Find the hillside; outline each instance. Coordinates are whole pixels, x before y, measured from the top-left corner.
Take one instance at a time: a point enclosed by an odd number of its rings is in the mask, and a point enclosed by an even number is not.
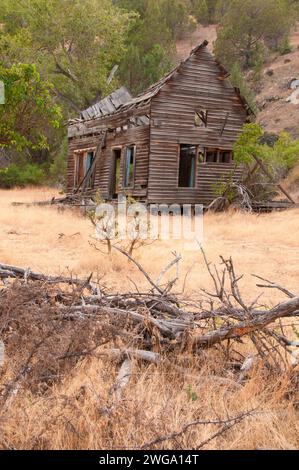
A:
[[[283,56],[277,56],[268,63],[264,71],[262,80],[259,86],[259,92],[257,95],[257,102],[260,112],[258,118],[259,122],[269,131],[278,133],[284,129],[295,137],[299,137],[299,88],[295,89],[295,85],[299,86],[299,83],[294,83],[299,77],[299,23],[293,32],[290,39],[290,43],[292,47],[292,52]]]
[[[177,42],[177,55],[179,60],[183,60],[190,54],[190,50],[197,45],[201,43],[205,40],[209,40],[209,47],[212,52],[213,50],[213,44],[217,37],[217,25],[201,26],[200,24],[196,29],[196,30],[191,33],[185,34],[185,36]]]

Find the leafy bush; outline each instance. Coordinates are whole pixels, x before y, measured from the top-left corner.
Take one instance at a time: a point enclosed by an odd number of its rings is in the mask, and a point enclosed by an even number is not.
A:
[[[263,142],[264,132],[263,128],[259,125],[254,123],[244,125],[243,132],[239,137],[234,147],[234,158],[237,163],[245,163],[250,164],[254,161],[254,157],[257,157],[263,161],[271,167],[282,167],[290,170],[296,163],[299,157],[299,140],[294,140],[288,133],[283,132],[279,135],[277,140],[271,146]]]
[[[35,164],[28,164],[22,167],[15,164],[11,164],[10,166],[4,169],[0,169],[0,187],[8,189],[15,187],[23,187],[27,185],[38,185],[42,183],[45,177],[45,173],[43,169],[39,166]]]
[[[241,69],[240,65],[236,62],[232,67],[230,73],[230,82],[236,87],[240,89],[240,91],[241,95],[245,98],[251,109],[256,113],[257,111],[256,101],[254,93],[249,86]]]
[[[65,189],[67,177],[67,158],[68,142],[66,138],[64,138],[59,150],[56,154],[50,166],[49,171],[50,178],[49,180],[50,184],[57,185]]]
[[[5,84],[5,103],[0,106],[0,146],[15,149],[20,152],[25,149],[38,150],[47,149],[49,144],[47,136],[50,130],[58,129],[60,125],[62,116],[61,111],[52,94],[53,87],[51,83],[44,81],[34,64],[18,64],[10,67],[6,67],[0,63],[0,80]]]
[[[281,54],[282,55],[286,55],[292,52],[293,50],[293,49],[290,43],[289,38],[285,38],[280,45],[279,44],[278,50]]]
[[[272,176],[273,180],[278,182],[287,175],[290,169],[294,167],[299,160],[299,140],[295,140],[288,134],[284,132],[277,136],[269,134],[265,134],[261,126],[257,124],[246,124],[242,133],[234,146],[234,158],[237,163],[246,165],[248,172],[246,179],[246,185],[254,199],[260,201],[264,201],[271,200],[277,193],[275,186],[269,181],[269,177],[260,169],[253,171],[256,162],[254,157],[257,157],[264,165]]]

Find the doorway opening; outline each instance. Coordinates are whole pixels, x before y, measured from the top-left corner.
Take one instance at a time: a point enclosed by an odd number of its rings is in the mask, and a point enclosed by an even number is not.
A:
[[[197,151],[196,146],[192,145],[181,145],[180,148],[179,176],[179,188],[195,188],[196,182],[196,155]]]
[[[119,193],[121,189],[121,155],[122,153],[121,148],[115,148],[117,149],[113,149],[113,166],[112,179],[112,183],[111,194],[113,199],[117,199]]]
[[[91,173],[94,162],[95,156],[94,152],[92,151],[93,152],[88,152],[86,158],[85,172],[85,176],[89,175],[89,178],[86,186],[87,186],[88,189],[93,189],[94,185],[94,175]]]
[[[78,153],[75,157],[75,187],[77,187],[81,184],[83,180],[85,175],[84,160],[84,152],[80,152],[82,153]]]

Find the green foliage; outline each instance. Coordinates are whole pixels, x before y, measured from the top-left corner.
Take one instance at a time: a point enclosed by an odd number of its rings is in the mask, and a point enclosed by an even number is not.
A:
[[[208,4],[206,0],[191,0],[191,12],[195,17],[198,22],[204,25],[208,24],[209,22],[210,17],[209,13]]]
[[[11,164],[10,166],[4,169],[0,169],[0,187],[8,189],[15,187],[23,187],[27,185],[38,185],[42,184],[45,178],[45,174],[42,168],[35,164],[28,164],[24,166],[19,166],[15,164]]]
[[[193,29],[196,25],[194,18],[190,16],[191,10],[189,0],[144,0],[140,1],[132,0],[117,0],[117,5],[130,11],[133,10],[139,15],[132,24],[127,39],[127,50],[123,57],[120,69],[120,80],[125,83],[134,94],[141,92],[154,82],[158,80],[172,68],[175,55],[175,41],[185,32]]]
[[[294,20],[293,13],[288,0],[248,0],[245,2],[242,0],[230,0],[226,8],[222,7],[223,16],[220,22],[220,29],[216,43],[216,54],[220,61],[230,68],[236,61],[243,67],[247,68],[252,67],[260,60],[264,60],[267,48],[274,50],[278,50],[288,37],[292,25]]]
[[[50,183],[57,185],[57,184],[65,188],[67,176],[67,151],[68,143],[65,137],[58,153],[54,157],[53,161],[50,165],[49,173],[50,177]]]
[[[0,43],[6,46],[1,48],[1,59],[9,64],[18,61],[35,62],[39,71],[54,84],[54,89],[64,105],[65,112],[78,111],[92,104],[95,100],[108,93],[116,86],[116,81],[106,82],[115,64],[119,64],[125,51],[125,41],[128,29],[134,14],[122,12],[113,4],[112,0],[23,0],[7,1],[1,0],[4,4],[0,12]]]
[[[121,67],[120,72],[122,79],[129,89],[136,93],[142,92],[144,90],[153,83],[157,81],[170,70],[172,64],[165,49],[158,44],[157,44],[145,54],[138,46],[130,45],[125,56],[125,59]]]
[[[278,52],[279,51],[281,55],[285,55],[291,53],[292,51],[293,50],[288,37],[286,37],[281,43],[278,48]]]
[[[218,7],[218,3],[220,2],[228,4],[230,0],[195,0],[190,0],[192,8],[192,14],[194,14],[198,20],[200,24],[204,24],[217,23],[218,19],[217,13],[219,8]],[[198,11],[198,16],[196,15],[196,11]]]
[[[239,137],[234,147],[234,158],[236,162],[240,164],[242,163],[251,164],[254,160],[254,156],[259,158],[271,167],[275,167],[292,168],[299,158],[299,140],[293,140],[290,135],[285,132],[281,133],[277,141],[271,146],[261,143],[264,132],[261,126],[252,123],[250,124],[245,124],[243,132]]]
[[[254,123],[249,124],[245,124],[242,132],[234,146],[234,160],[238,163],[251,163],[254,155],[258,157],[263,157],[264,146],[259,143],[264,133],[262,127]]]
[[[198,396],[194,390],[193,389],[192,385],[188,385],[186,389],[186,390],[188,401],[194,402],[198,400]]]
[[[240,89],[240,91],[241,95],[245,98],[247,102],[253,111],[256,112],[257,110],[254,92],[252,91],[247,83],[240,66],[237,62],[232,67],[231,69],[230,78],[231,83],[236,87]]]
[[[60,109],[54,100],[51,94],[52,84],[42,80],[34,65],[22,64],[14,65],[11,67],[6,67],[0,64],[0,80],[4,82],[5,90],[5,104],[0,105],[0,146],[5,147],[13,147],[19,151],[28,148],[33,150],[47,148],[48,144],[46,132],[49,127],[58,128],[60,124],[61,116]]]
[[[221,23],[222,22],[224,17],[228,12],[231,6],[231,4],[232,0],[217,0],[214,9],[214,19],[217,23]]]
[[[139,21],[136,22],[137,28],[144,26],[144,32],[148,33],[151,29],[151,36],[146,34],[148,40],[154,39],[154,43],[157,39],[163,42],[157,42],[163,46],[166,46],[169,40],[169,36],[174,39],[178,38],[185,32],[191,30],[189,29],[195,26],[190,17],[194,3],[202,2],[202,0],[121,0],[117,0],[115,4],[129,11],[136,11],[139,15]]]
[[[276,161],[281,162],[282,166],[287,167],[285,168],[290,169],[299,161],[299,140],[294,139],[286,132],[281,132],[279,138],[272,149],[273,157]]]
[[[261,81],[263,73],[264,65],[264,59],[261,54],[260,56],[257,57],[253,65],[253,69],[252,80],[257,83]]]
[[[231,174],[227,176],[222,176],[219,181],[215,182],[217,183],[212,184],[212,189],[216,197],[227,197],[225,198],[231,203],[235,200],[238,194],[237,188],[234,185],[234,174],[232,171]]]

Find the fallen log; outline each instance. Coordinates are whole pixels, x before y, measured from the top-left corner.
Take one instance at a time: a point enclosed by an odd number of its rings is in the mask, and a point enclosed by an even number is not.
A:
[[[120,316],[124,318],[129,318],[135,323],[142,323],[147,322],[158,329],[164,336],[174,339],[178,333],[185,331],[186,329],[190,327],[190,322],[158,320],[149,316],[142,315],[138,313],[133,311],[114,308],[102,307],[98,305],[87,305],[83,306],[63,307],[62,308],[63,311],[67,311],[66,316],[68,316],[73,313],[74,313],[80,316],[84,316],[84,312],[91,312],[96,315],[97,314],[105,314],[116,316]]]
[[[54,205],[59,204],[63,204],[67,199],[65,196],[64,198],[60,198],[56,199],[57,198],[53,198],[50,200],[43,201],[27,202],[12,202],[12,206],[17,207],[25,206],[29,207],[31,206],[32,207],[36,206],[37,207],[42,207]]]
[[[159,364],[162,359],[160,354],[149,351],[131,349],[129,348],[127,349],[112,349],[102,350],[98,352],[98,356],[106,356],[110,358],[117,359],[121,359],[126,357],[138,359],[147,362],[154,364]]]
[[[46,282],[52,284],[62,284],[75,285],[86,288],[94,293],[97,293],[97,289],[92,285],[91,280],[92,275],[86,280],[71,277],[55,276],[50,276],[34,272],[29,269],[26,269],[15,266],[3,264],[0,264],[0,278],[17,278],[36,281],[41,281]]]
[[[43,290],[47,290],[47,285],[59,284],[63,283],[80,287],[81,291],[67,290],[57,292],[57,298],[51,305],[46,295],[43,301],[51,317],[51,322],[57,325],[64,325],[68,322],[82,322],[89,327],[93,322],[95,329],[104,325],[114,331],[113,336],[130,338],[132,350],[127,349],[134,357],[147,358],[154,363],[158,363],[161,358],[153,354],[152,348],[159,343],[162,356],[177,350],[181,352],[189,349],[196,355],[201,354],[202,350],[224,343],[230,344],[234,341],[239,341],[245,336],[249,338],[261,357],[270,357],[273,363],[285,362],[280,351],[284,349],[287,354],[292,355],[290,348],[296,338],[286,338],[283,327],[276,321],[285,318],[295,318],[299,316],[299,297],[276,283],[267,282],[271,288],[275,288],[287,295],[290,299],[269,310],[256,304],[260,297],[249,304],[243,300],[239,282],[243,277],[236,274],[232,260],[221,258],[223,269],[220,273],[216,266],[212,268],[203,252],[208,273],[213,280],[214,292],[202,291],[205,297],[197,303],[183,301],[177,294],[173,294],[169,288],[167,292],[160,287],[160,282],[154,282],[141,265],[121,249],[117,249],[129,258],[142,273],[150,284],[151,290],[146,293],[134,292],[119,294],[108,293],[98,285],[91,283],[91,275],[87,280],[69,277],[49,276],[6,264],[0,264],[0,278],[8,279],[16,278],[26,285],[30,279],[33,283],[43,282]],[[8,289],[13,284],[7,283],[2,290]],[[32,282],[27,288],[32,288]],[[41,308],[39,301],[37,309]],[[176,256],[175,260],[181,258]],[[276,353],[278,358],[274,359]]]
[[[299,316],[299,296],[293,299],[278,305],[278,306],[269,311],[261,311],[251,320],[240,323],[236,325],[209,332],[208,334],[195,337],[193,343],[195,347],[209,347],[226,340],[233,339],[237,339],[264,328],[278,319],[288,317],[294,317]]]

